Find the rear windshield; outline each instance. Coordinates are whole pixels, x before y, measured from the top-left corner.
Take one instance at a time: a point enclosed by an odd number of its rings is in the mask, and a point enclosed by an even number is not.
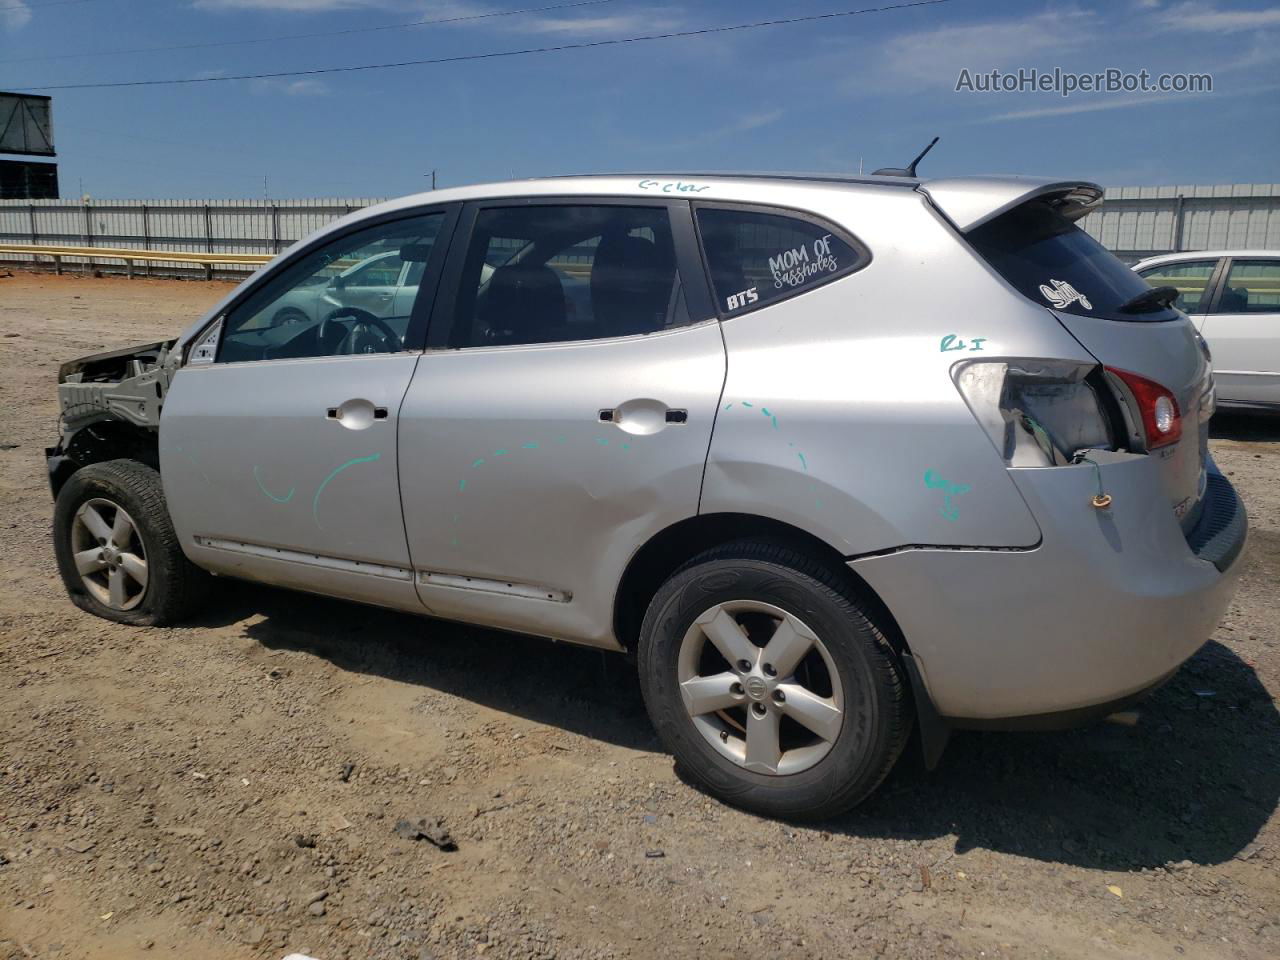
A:
[[[969,242],[995,270],[1026,297],[1049,308],[1073,314],[1125,321],[1162,321],[1175,319],[1180,315],[1171,308],[1132,313],[1121,312],[1119,308],[1151,287],[1092,237],[1044,202],[1034,201],[1019,206],[966,234]]]

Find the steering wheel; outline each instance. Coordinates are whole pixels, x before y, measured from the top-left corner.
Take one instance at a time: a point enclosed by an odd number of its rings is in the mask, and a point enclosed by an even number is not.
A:
[[[345,333],[338,346],[350,343],[351,348],[344,352],[354,353],[354,336],[361,327],[372,327],[383,340],[383,349],[376,352],[399,352],[402,348],[399,336],[385,321],[367,310],[355,307],[338,307],[325,316],[317,330],[317,341],[322,344],[325,342],[330,322],[343,317],[351,317],[357,322]],[[335,349],[335,354],[343,352]]]

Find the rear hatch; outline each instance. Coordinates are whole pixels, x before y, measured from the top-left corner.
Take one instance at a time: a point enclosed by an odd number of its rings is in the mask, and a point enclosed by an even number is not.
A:
[[[1025,297],[1047,309],[1106,369],[1105,379],[1119,403],[1118,442],[1121,447],[1150,454],[1159,463],[1164,492],[1186,532],[1195,526],[1206,484],[1208,420],[1213,411],[1212,377],[1206,348],[1188,317],[1170,306],[1138,276],[1074,223],[1098,202],[1102,192],[1093,184],[1055,184],[1039,187],[994,206],[988,217],[971,210],[962,228],[967,240],[992,268]],[[1164,391],[1174,401],[1176,421],[1170,421],[1167,399],[1154,406]],[[1158,425],[1152,421],[1157,409],[1162,417]]]

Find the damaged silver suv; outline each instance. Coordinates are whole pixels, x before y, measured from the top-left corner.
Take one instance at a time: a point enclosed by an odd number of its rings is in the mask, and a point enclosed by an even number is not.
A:
[[[886,776],[915,728],[932,763],[952,728],[1065,724],[1100,715],[1162,682],[1207,639],[1232,596],[1246,531],[1245,510],[1206,452],[1214,392],[1205,352],[1189,319],[1073,224],[1100,199],[1094,184],[1015,178],[616,176],[531,181],[433,192],[360,211],[297,244],[172,341],[80,359],[61,368],[62,440],[49,452],[58,563],[73,603],[125,624],[169,624],[189,614],[217,574],[635,654],[651,720],[681,766],[715,795],[751,810],[789,817],[825,817],[859,802]]]

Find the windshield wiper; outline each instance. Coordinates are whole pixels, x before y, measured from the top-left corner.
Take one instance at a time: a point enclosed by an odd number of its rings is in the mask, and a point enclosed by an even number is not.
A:
[[[1179,292],[1174,286],[1161,286],[1151,288],[1135,296],[1118,308],[1119,312],[1132,314],[1147,313],[1170,307],[1177,299]]]

